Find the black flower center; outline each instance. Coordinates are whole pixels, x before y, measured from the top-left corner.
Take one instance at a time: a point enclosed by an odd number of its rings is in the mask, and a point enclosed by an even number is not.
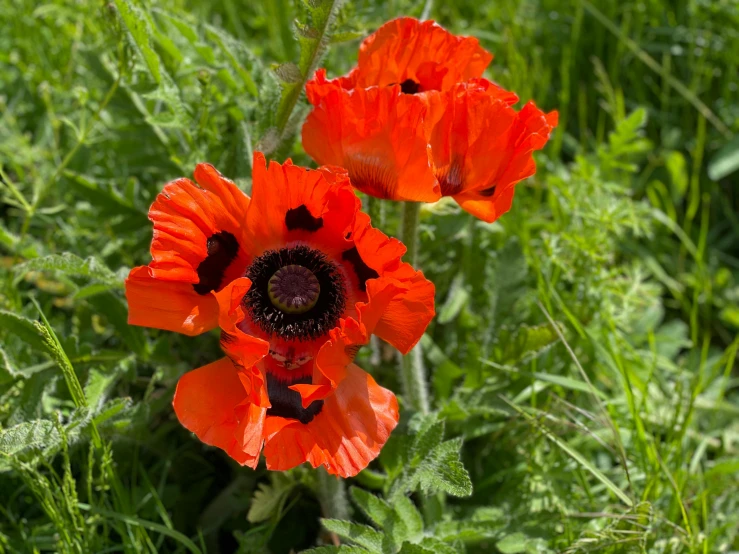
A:
[[[346,295],[344,280],[338,268],[322,252],[302,245],[294,247],[268,251],[254,259],[245,274],[252,282],[252,286],[242,301],[253,323],[269,335],[274,335],[285,340],[314,340],[324,335],[336,326],[345,309]]]

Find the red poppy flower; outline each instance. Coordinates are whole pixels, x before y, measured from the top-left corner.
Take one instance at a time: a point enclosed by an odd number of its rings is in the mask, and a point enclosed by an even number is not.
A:
[[[180,422],[206,443],[219,447],[244,466],[256,467],[262,449],[269,469],[286,470],[306,461],[343,477],[355,475],[376,457],[399,419],[396,397],[352,363],[355,355],[373,332],[405,354],[417,343],[434,314],[434,285],[401,259],[406,247],[372,227],[342,168],[309,169],[266,161],[261,153],[255,153],[252,199],[207,164],[199,164],[195,171],[196,184],[184,178],[167,184],[148,214],[154,225],[151,265],[133,269],[126,282],[130,323],[195,335],[220,325],[222,346],[228,357],[185,374],[178,383],[173,405]]]
[[[515,184],[536,172],[532,153],[544,146],[557,122],[557,112],[544,114],[530,101],[519,113],[511,106],[518,101],[517,96],[480,77],[492,58],[474,38],[454,36],[432,21],[420,22],[412,18],[401,18],[387,23],[364,41],[360,48],[357,65],[347,76],[327,81],[325,70],[319,70],[307,86],[307,95],[314,108],[302,128],[303,147],[318,163],[340,165],[347,168],[353,185],[369,195],[392,200],[434,202],[442,196],[452,196],[462,208],[485,221],[492,222],[510,208]]]

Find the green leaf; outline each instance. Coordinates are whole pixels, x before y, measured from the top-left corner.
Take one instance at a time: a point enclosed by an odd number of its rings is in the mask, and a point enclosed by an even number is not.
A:
[[[526,548],[527,536],[522,533],[514,533],[497,542],[496,546],[502,554],[516,554],[525,552]]]
[[[496,363],[515,366],[521,362],[528,361],[537,356],[559,341],[558,332],[550,325],[547,323],[535,326],[521,325],[514,330],[502,328],[496,338]]]
[[[60,255],[55,254],[33,259],[18,265],[14,269],[17,273],[22,274],[32,271],[57,271],[66,275],[86,277],[111,286],[122,287],[122,280],[101,261],[94,257],[89,257],[84,260],[73,254],[66,252]]]
[[[522,553],[535,554],[549,551],[544,540],[540,538],[530,537],[525,534],[520,532],[516,532],[507,536],[496,542],[496,548],[503,554],[520,554]]]
[[[397,517],[398,521],[402,522],[405,532],[403,537],[413,541],[417,540],[423,532],[424,525],[422,515],[411,499],[403,495],[398,495],[393,498],[392,506]]]
[[[52,421],[48,420],[34,420],[36,421],[24,422],[4,430],[0,431],[0,454],[11,456],[15,456],[29,449],[43,449],[59,442],[61,438],[58,430]]]
[[[111,400],[99,407],[97,413],[94,418],[94,422],[96,425],[100,425],[126,411],[131,409],[133,405],[131,398],[116,398]]]
[[[14,252],[17,244],[20,242],[20,238],[9,231],[0,222],[0,244],[7,248],[9,251]]]
[[[321,523],[328,531],[367,549],[372,553],[382,554],[383,550],[383,536],[381,533],[369,526],[341,520],[333,519],[321,519]]]
[[[667,154],[665,161],[665,167],[670,175],[673,200],[679,202],[684,198],[688,188],[689,178],[685,157],[679,151],[672,151]]]
[[[86,400],[93,413],[97,414],[102,407],[107,395],[114,384],[116,380],[117,376],[114,372],[104,372],[97,369],[90,369],[88,379],[84,389]]]
[[[420,430],[415,437],[411,451],[411,456],[413,460],[421,461],[425,459],[432,451],[442,443],[444,435],[445,426],[444,421],[439,421],[431,424],[427,427]]]
[[[250,507],[247,516],[248,522],[255,523],[268,520],[279,511],[289,493],[294,489],[296,483],[288,474],[278,473],[272,473],[270,476],[270,483],[261,483],[253,495]]]
[[[116,6],[121,20],[128,32],[130,43],[145,63],[151,75],[158,84],[162,82],[162,73],[160,67],[160,61],[158,56],[151,46],[151,32],[148,21],[137,6],[128,0],[114,0]]]
[[[424,537],[419,544],[421,547],[435,554],[460,554],[460,552],[464,552],[464,550],[459,550],[450,545],[443,542],[434,537]]]
[[[428,494],[435,492],[444,492],[453,496],[464,497],[472,494],[472,482],[460,458],[460,452],[462,445],[462,438],[457,438],[445,442],[438,446],[424,462],[419,467],[413,480],[414,484],[418,484],[422,490]]]
[[[338,546],[331,545],[327,546],[321,546],[301,551],[301,554],[366,554],[371,552],[361,547],[350,545],[342,545]]]
[[[43,334],[40,332],[36,322],[25,317],[5,310],[0,310],[0,328],[16,336],[33,348],[42,351],[46,351],[46,345]]]
[[[332,45],[341,43],[356,40],[365,36],[365,32],[355,31],[343,31],[345,32],[334,33],[331,37],[330,41]]]
[[[717,181],[735,172],[739,169],[739,134],[720,149],[712,158],[708,164],[708,175],[712,180]]]
[[[303,77],[300,72],[300,70],[296,64],[291,62],[287,62],[275,67],[274,70],[278,77],[285,83],[292,84],[301,82]]]
[[[404,542],[398,554],[438,554],[433,550],[429,549],[422,546],[421,545],[408,542]]]
[[[371,521],[381,528],[382,528],[395,517],[395,513],[391,506],[384,500],[375,495],[357,487],[352,487],[350,493],[354,501]]]
[[[469,300],[470,295],[465,287],[464,280],[464,275],[461,273],[456,276],[451,285],[446,299],[437,316],[438,323],[443,324],[449,323],[457,317]]]

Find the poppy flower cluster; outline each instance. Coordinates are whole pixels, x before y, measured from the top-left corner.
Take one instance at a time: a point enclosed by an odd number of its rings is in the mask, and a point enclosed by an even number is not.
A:
[[[360,48],[357,66],[345,76],[330,81],[322,69],[306,86],[308,99],[314,107],[302,129],[303,147],[318,163],[340,165],[347,169],[353,185],[366,194],[385,199],[434,203],[443,196],[451,196],[464,210],[489,223],[510,209],[516,183],[534,174],[533,151],[543,148],[557,122],[557,111],[545,114],[530,101],[518,112],[512,107],[519,98],[481,76],[494,56],[481,48],[476,38],[454,36],[432,21],[421,21],[406,17],[388,22],[365,40]]]
[[[556,112],[544,114],[530,102],[518,113],[512,107],[518,97],[480,77],[492,58],[473,38],[454,37],[436,24],[404,18],[389,22],[362,43],[357,67],[349,75],[330,81],[321,69],[306,88],[314,108],[303,128],[304,149],[324,166],[315,170],[267,161],[259,151],[254,155],[251,198],[209,164],[198,164],[193,181],[183,178],[167,183],[149,210],[153,226],[150,264],[132,269],[125,283],[130,323],[194,336],[218,328],[224,358],[184,374],[177,385],[172,406],[180,422],[203,442],[220,448],[240,464],[255,468],[263,453],[268,470],[286,470],[306,462],[343,477],[355,476],[377,456],[398,422],[397,397],[353,363],[357,352],[374,334],[406,355],[418,342],[434,315],[434,285],[403,259],[404,245],[373,227],[353,189],[386,199],[431,202],[450,195],[467,211],[489,222],[510,208],[515,183],[535,172],[532,152],[543,147],[557,119]]]

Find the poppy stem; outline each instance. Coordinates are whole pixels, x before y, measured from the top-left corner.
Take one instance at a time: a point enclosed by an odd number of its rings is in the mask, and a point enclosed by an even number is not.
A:
[[[318,485],[317,495],[324,518],[345,520],[349,519],[349,507],[344,480],[328,473],[322,465],[316,470]]]
[[[425,414],[430,411],[429,398],[426,375],[420,344],[417,344],[410,352],[401,358],[401,373],[404,396],[414,411]],[[417,266],[418,244],[418,229],[421,203],[416,202],[404,202],[401,232],[401,238],[407,249],[405,257],[406,261],[415,267]]]
[[[407,249],[405,257],[406,261],[415,267],[417,263],[418,223],[419,225],[420,203],[416,202],[404,202],[403,207],[401,237],[400,237]]]

